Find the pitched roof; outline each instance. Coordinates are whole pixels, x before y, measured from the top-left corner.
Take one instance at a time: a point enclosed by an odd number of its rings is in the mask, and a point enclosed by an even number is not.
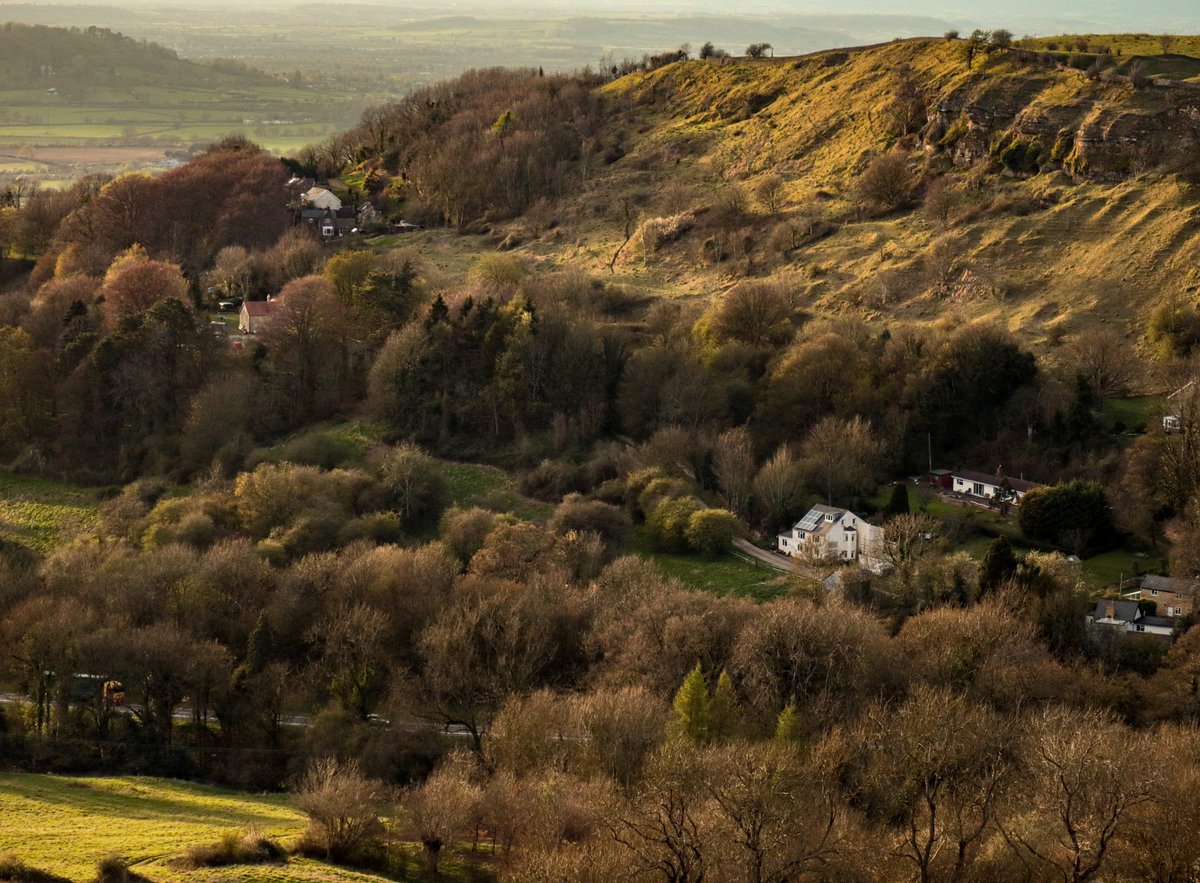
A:
[[[1193,580],[1167,577],[1147,574],[1142,577],[1140,584],[1141,589],[1156,591],[1163,591],[1177,594],[1194,595],[1197,590],[1197,583]]]
[[[278,302],[274,301],[246,301],[243,305],[247,312],[248,316],[255,317],[262,317],[270,315],[278,306]]]
[[[1132,622],[1137,621],[1140,615],[1139,602],[1113,599],[1100,599],[1097,604],[1092,616],[1094,620],[1109,622]],[[1109,615],[1109,608],[1112,608],[1112,616]]]
[[[991,474],[966,470],[957,470],[953,472],[953,476],[967,481],[987,484],[999,487],[1003,482],[1007,481],[1009,487],[1018,492],[1024,492],[1044,486],[1038,483],[1008,476]]]

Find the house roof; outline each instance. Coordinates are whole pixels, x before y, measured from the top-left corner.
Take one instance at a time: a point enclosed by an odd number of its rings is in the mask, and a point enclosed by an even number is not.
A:
[[[1043,486],[1039,483],[1009,476],[990,474],[975,471],[963,470],[958,470],[953,473],[954,478],[959,478],[966,481],[982,483],[998,487],[1006,481],[1011,489],[1022,493]]]
[[[1148,627],[1175,628],[1176,622],[1174,619],[1166,617],[1150,616],[1141,618],[1140,623]]]
[[[246,301],[243,306],[249,316],[254,317],[262,317],[270,315],[278,306],[278,302],[274,301]]]
[[[1125,623],[1137,621],[1141,614],[1138,601],[1131,601],[1112,599],[1100,599],[1097,604],[1092,616],[1094,620],[1112,623],[1121,622]],[[1110,607],[1112,611],[1111,617],[1109,613]]]
[[[1146,574],[1141,578],[1140,587],[1145,590],[1160,591],[1184,595],[1194,595],[1197,590],[1197,583],[1193,580]]]

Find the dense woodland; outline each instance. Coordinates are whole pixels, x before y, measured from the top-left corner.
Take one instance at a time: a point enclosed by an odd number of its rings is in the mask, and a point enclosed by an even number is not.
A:
[[[257,788],[295,786],[314,821],[304,848],[345,862],[384,867],[415,841],[431,874],[443,854],[473,846],[503,880],[1190,880],[1200,859],[1198,633],[1168,643],[1098,635],[1083,624],[1088,600],[1067,554],[1106,548],[1119,537],[1170,553],[1178,574],[1200,566],[1200,423],[1184,412],[1183,432],[1127,438],[1095,419],[1103,400],[1127,391],[1143,370],[1108,331],[1083,332],[1040,354],[994,324],[908,328],[808,315],[788,287],[750,276],[704,305],[674,303],[577,271],[535,272],[512,253],[482,254],[465,279],[447,277],[415,250],[330,250],[290,223],[283,190],[290,173],[368,162],[367,190],[433,222],[464,229],[542,209],[584,185],[593,165],[621,160],[620,133],[604,123],[624,110],[589,78],[481,71],[372,112],[347,136],[284,164],[235,139],[164,175],[83,181],[69,190],[10,193],[0,220],[7,290],[0,298],[0,459],[14,469],[114,487],[95,532],[42,557],[12,543],[0,550],[0,636],[7,681],[32,697],[28,713],[0,715],[0,755],[13,764],[65,770],[124,769],[200,777]],[[887,574],[849,571],[838,594],[798,583],[792,595],[764,603],[687,590],[629,551],[631,530],[643,530],[655,548],[719,556],[737,533],[773,534],[817,501],[863,506],[881,483],[925,468],[931,448],[944,462],[994,464],[1061,485],[1023,509],[1022,524],[1044,549],[1019,556],[999,539],[981,563],[946,548],[948,526],[898,500],[883,513]],[[437,457],[493,462],[520,473],[522,492],[554,507],[540,524],[488,507],[449,507]],[[885,152],[857,180],[864,205],[939,215],[957,182]],[[217,297],[270,295],[279,303],[266,331],[237,350],[203,316]],[[1195,308],[1174,303],[1149,317],[1148,339],[1177,373],[1198,337]],[[131,714],[73,696],[65,671],[105,673],[123,682]],[[383,427],[380,442],[365,453],[344,450],[320,423],[353,416]],[[754,223],[750,202],[715,207],[722,224]]]

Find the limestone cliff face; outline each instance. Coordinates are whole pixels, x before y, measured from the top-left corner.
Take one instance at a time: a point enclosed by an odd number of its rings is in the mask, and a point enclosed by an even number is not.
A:
[[[946,149],[957,165],[971,165],[990,156],[998,159],[1014,174],[1060,169],[1077,178],[1100,181],[1118,181],[1151,169],[1177,169],[1200,163],[1200,88],[1184,85],[1153,85],[1137,91],[1126,82],[1096,83],[1079,90],[1064,89],[1061,78],[1033,76],[961,87],[942,98],[932,110],[926,137],[932,149]]]

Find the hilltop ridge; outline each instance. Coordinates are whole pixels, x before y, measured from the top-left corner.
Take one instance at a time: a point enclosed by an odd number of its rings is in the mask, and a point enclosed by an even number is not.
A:
[[[530,256],[605,272],[632,213],[640,224],[684,216],[687,230],[642,249],[635,240],[613,267],[627,280],[670,295],[708,297],[748,275],[774,278],[798,286],[814,314],[922,323],[987,318],[1012,328],[1035,345],[1086,325],[1108,322],[1137,340],[1153,303],[1199,291],[1200,229],[1194,180],[1200,135],[1200,87],[1181,82],[1133,82],[1117,69],[1098,77],[1029,52],[996,53],[967,69],[960,42],[918,39],[783,60],[685,61],[623,77],[603,87],[620,157],[598,169],[551,235],[522,220],[510,224]],[[864,211],[857,181],[872,160],[894,149],[905,156],[915,181],[909,199],[890,212]],[[928,190],[943,178],[960,201],[952,216],[938,223],[920,208]],[[779,177],[778,205],[770,211],[754,193]],[[715,260],[711,254],[714,240],[738,240]]]

